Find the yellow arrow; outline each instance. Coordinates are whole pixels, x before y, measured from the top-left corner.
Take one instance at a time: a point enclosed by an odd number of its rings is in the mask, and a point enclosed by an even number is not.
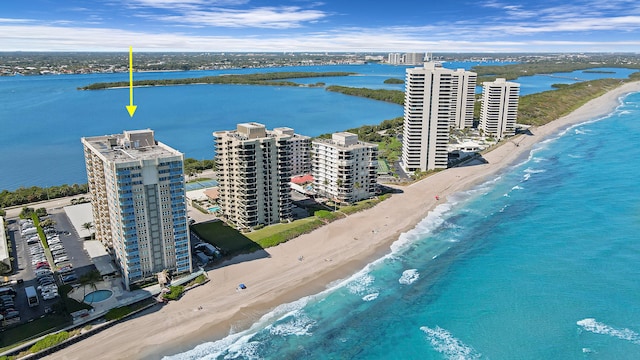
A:
[[[126,108],[131,118],[132,117],[133,117],[137,107],[136,105],[133,105],[133,63],[132,48],[130,45],[129,52],[129,90],[130,103]]]

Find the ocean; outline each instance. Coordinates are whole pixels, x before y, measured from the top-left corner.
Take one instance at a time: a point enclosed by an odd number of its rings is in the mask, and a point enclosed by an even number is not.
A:
[[[640,92],[625,98],[623,104],[610,115],[571,127],[537,145],[528,155],[488,181],[469,190],[455,194],[428,214],[414,229],[401,235],[385,255],[350,277],[329,285],[325,291],[278,307],[263,317],[249,329],[238,331],[222,339],[213,339],[181,354],[167,354],[165,360],[202,359],[616,359],[640,358],[640,201],[638,186],[640,148],[634,139],[640,135]]]
[[[120,133],[124,130],[152,128],[158,140],[196,159],[211,159],[214,155],[212,131],[235,129],[237,123],[252,121],[264,123],[268,128],[285,126],[293,128],[297,133],[312,136],[373,124],[403,115],[403,106],[329,92],[321,88],[306,88],[234,85],[200,85],[136,88],[134,92],[134,102],[139,108],[131,119],[124,107],[129,104],[129,89],[115,89],[96,91],[80,91],[76,88],[98,82],[128,81],[128,73],[108,74],[28,76],[0,77],[0,167],[4,172],[0,179],[0,189],[14,190],[20,187],[86,183],[81,137]],[[407,66],[393,66],[381,64],[339,65],[205,71],[134,73],[134,80],[196,77],[225,74],[285,71],[339,71],[356,72],[357,76],[329,78],[295,79],[300,83],[324,82],[328,85],[404,90],[403,84],[383,84],[387,78],[404,78]],[[605,69],[615,73],[578,73],[558,74],[562,77],[532,76],[520,78],[523,94],[549,90],[552,84],[576,82],[575,78],[626,77],[634,70],[624,69]],[[444,67],[469,69],[478,62],[444,63]]]

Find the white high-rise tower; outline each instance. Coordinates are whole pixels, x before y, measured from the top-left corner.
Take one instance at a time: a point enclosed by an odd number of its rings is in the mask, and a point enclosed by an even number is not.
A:
[[[471,127],[473,120],[473,112],[474,92],[477,74],[462,69],[454,70],[443,68],[440,64],[433,62],[428,62],[422,67],[407,69],[405,85],[404,124],[403,138],[402,165],[407,172],[422,171],[447,167],[448,155],[447,151],[450,127]]]
[[[479,127],[481,128],[485,135],[495,136],[498,140],[508,136],[513,136],[515,132],[515,125],[517,118],[520,84],[512,82],[508,82],[503,78],[499,78],[492,82],[483,82],[483,90],[480,123]]]

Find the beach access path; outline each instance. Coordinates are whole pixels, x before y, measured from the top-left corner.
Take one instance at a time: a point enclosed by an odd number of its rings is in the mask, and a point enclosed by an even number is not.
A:
[[[368,210],[357,213],[324,226],[313,232],[266,250],[270,256],[241,262],[233,258],[228,265],[209,271],[210,282],[189,292],[179,301],[170,303],[158,311],[124,322],[49,356],[52,359],[88,359],[99,355],[111,359],[154,359],[188,350],[203,342],[216,340],[246,328],[275,307],[323,291],[331,282],[349,277],[370,262],[389,252],[389,247],[402,233],[410,230],[440,203],[445,202],[451,194],[468,189],[489,179],[528,155],[533,145],[572,125],[610,114],[619,104],[620,96],[633,92],[640,92],[640,81],[625,84],[586,104],[570,114],[545,125],[531,128],[531,135],[522,135],[483,155],[486,164],[454,168],[439,172],[409,186],[401,187],[402,192]],[[236,291],[239,283],[247,284],[246,290]]]

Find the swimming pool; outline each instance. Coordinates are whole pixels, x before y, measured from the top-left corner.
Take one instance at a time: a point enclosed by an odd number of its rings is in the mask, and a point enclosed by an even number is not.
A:
[[[86,303],[91,303],[100,302],[105,300],[111,297],[113,293],[111,290],[98,290],[88,294],[85,296],[83,301]]]
[[[208,208],[208,211],[211,213],[215,212],[220,210],[220,207],[218,206],[215,206]]]

